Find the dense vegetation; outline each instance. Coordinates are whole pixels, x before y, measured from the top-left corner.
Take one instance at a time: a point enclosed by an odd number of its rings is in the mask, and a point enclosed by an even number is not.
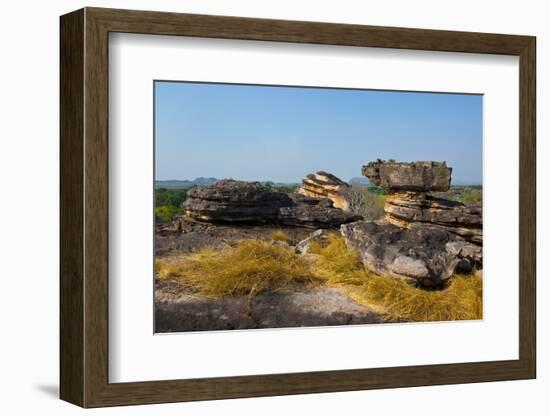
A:
[[[158,222],[168,222],[172,220],[174,216],[182,213],[181,204],[186,200],[188,191],[192,187],[178,188],[173,188],[161,187],[155,189],[155,212]],[[299,184],[276,184],[272,182],[265,182],[264,184],[280,192],[291,193],[295,191]]]
[[[156,188],[155,191],[155,213],[158,219],[162,222],[171,221],[174,215],[181,213],[181,203],[186,200],[188,188],[178,189]]]
[[[454,201],[460,202],[466,205],[482,205],[483,194],[482,185],[470,185],[468,186],[452,186],[448,191],[444,192],[439,192],[431,193],[433,196],[448,199]]]
[[[482,191],[481,187],[469,187],[465,188],[461,194],[451,199],[457,200],[456,201],[464,203],[466,205],[482,205]]]
[[[368,191],[368,192],[380,195],[388,195],[388,191],[387,188],[382,187],[373,185],[371,185],[367,187]]]

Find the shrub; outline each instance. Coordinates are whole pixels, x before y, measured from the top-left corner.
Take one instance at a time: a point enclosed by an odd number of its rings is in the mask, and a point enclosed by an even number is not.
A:
[[[371,193],[373,193],[381,195],[388,195],[388,189],[383,187],[373,185],[369,185],[371,186],[368,186],[368,191]]]
[[[180,214],[182,212],[181,208],[169,205],[164,205],[159,207],[155,208],[155,213],[156,215],[161,221],[166,222],[170,221],[173,219],[174,215]]]
[[[174,189],[160,188],[156,188],[154,192],[155,194],[155,206],[159,207],[165,205],[176,207],[180,207],[181,203],[186,200],[188,189]]]
[[[372,187],[368,187],[361,185],[353,184],[344,191],[344,197],[348,203],[349,211],[355,214],[361,215],[365,220],[376,220],[384,216],[384,210],[383,210],[386,198],[387,198],[386,194],[378,192],[371,192]]]
[[[466,205],[481,205],[482,201],[482,190],[480,189],[471,188],[463,191],[463,193],[456,198],[456,200],[465,204]]]

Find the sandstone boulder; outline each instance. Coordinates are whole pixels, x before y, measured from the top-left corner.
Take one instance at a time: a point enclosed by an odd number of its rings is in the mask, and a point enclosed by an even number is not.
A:
[[[345,192],[351,186],[328,172],[320,171],[308,175],[304,178],[301,185],[296,191],[297,193],[311,197],[321,199],[328,199],[332,200],[335,207],[345,210],[348,210],[348,203],[345,197]]]
[[[446,191],[450,188],[451,175],[452,169],[446,166],[446,162],[424,161],[408,162],[401,162],[377,160],[369,163],[362,168],[362,174],[369,178],[370,183],[377,186],[381,186],[392,190],[424,192],[431,191]]]
[[[249,182],[227,179],[219,181],[212,185],[196,187],[189,191],[187,200],[182,204],[186,216],[200,221],[225,223],[278,224],[292,226],[314,228],[330,228],[361,219],[356,215],[351,214],[334,207],[332,201],[328,199],[318,199],[298,194],[289,195],[272,189],[258,182]]]
[[[248,182],[229,179],[223,179],[211,185],[194,187],[189,191],[188,196],[182,206],[187,216],[198,220],[210,222],[268,222],[273,221],[277,218],[279,208],[292,205],[292,200],[287,194],[273,190],[257,182]]]
[[[359,221],[349,224],[343,224],[340,229],[346,240],[348,247],[357,251],[366,269],[381,275],[387,275],[412,281],[424,287],[441,287],[453,273],[470,273],[474,267],[481,267],[481,247],[467,242],[459,236],[437,227],[422,223],[417,223],[407,229],[403,229],[393,224]]]

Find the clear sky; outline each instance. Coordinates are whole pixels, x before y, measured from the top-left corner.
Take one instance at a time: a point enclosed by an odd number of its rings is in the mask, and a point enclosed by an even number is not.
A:
[[[453,183],[481,184],[482,180],[482,95],[445,94],[337,89],[172,82],[156,81],[155,86],[155,134],[156,180],[181,179],[193,179],[197,177],[209,177],[281,182],[299,182],[306,174],[321,170],[332,173],[344,180],[361,176],[361,166],[378,158],[402,161],[429,160],[445,160],[453,169]]]

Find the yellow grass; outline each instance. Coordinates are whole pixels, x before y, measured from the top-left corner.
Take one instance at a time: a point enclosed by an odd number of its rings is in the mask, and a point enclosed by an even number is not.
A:
[[[285,231],[281,230],[276,230],[271,234],[271,238],[276,241],[282,241],[287,242],[290,238],[290,236]]]
[[[348,249],[342,237],[330,236],[328,245],[322,247],[314,242],[311,249],[312,256],[306,257],[295,254],[292,248],[256,240],[242,240],[236,246],[220,250],[205,248],[196,253],[174,261],[158,260],[154,268],[160,278],[175,280],[184,285],[192,287],[205,296],[220,297],[234,295],[255,295],[263,292],[283,290],[295,282],[320,282],[341,288],[355,301],[375,309],[384,314],[387,320],[413,322],[482,319],[482,280],[479,276],[452,277],[444,290],[427,290],[416,287],[402,280],[387,276],[377,276],[366,272],[356,252]]]
[[[160,278],[175,280],[186,286],[191,286],[206,296],[219,297],[233,295],[253,295],[268,291],[277,291],[283,289],[293,282],[311,282],[315,280],[308,263],[305,259],[295,254],[292,248],[272,244],[268,242],[256,240],[243,240],[234,247],[230,247],[223,250],[216,250],[208,248],[203,249],[192,255],[183,258],[175,262],[164,261],[159,264],[158,274]]]
[[[413,322],[424,321],[470,320],[482,318],[482,279],[477,276],[453,276],[444,290],[427,290],[413,286],[403,280],[387,276],[378,276],[367,273],[362,266],[356,253],[347,249],[344,239],[340,237],[333,237],[327,247],[317,249],[319,256],[315,269],[317,274],[326,279],[329,284],[341,286],[356,302],[372,306],[383,312],[389,320]]]

